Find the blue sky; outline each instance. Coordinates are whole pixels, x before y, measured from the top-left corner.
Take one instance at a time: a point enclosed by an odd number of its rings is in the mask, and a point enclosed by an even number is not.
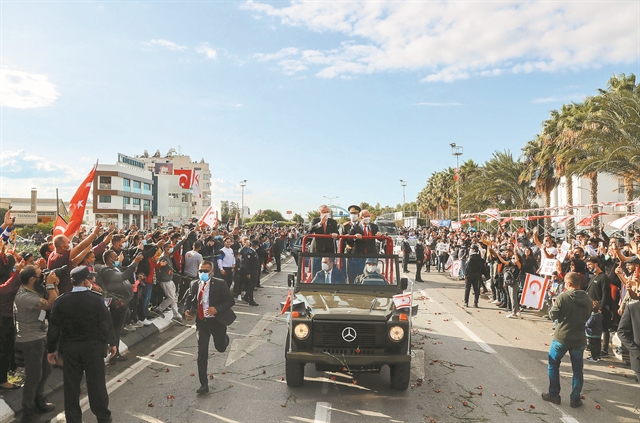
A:
[[[640,74],[640,9],[637,1],[575,2],[306,2],[1,2],[1,112],[0,196],[27,196],[34,186],[42,197],[53,197],[58,187],[63,199],[69,199],[94,162],[114,163],[118,153],[132,155],[174,149],[212,164],[213,199],[240,200],[239,180],[248,179],[244,201],[253,210],[270,208],[305,213],[332,197],[342,206],[363,201],[392,205],[403,202],[399,179],[407,180],[407,202],[414,199],[431,173],[456,164],[449,145],[452,141],[464,147],[463,160],[486,161],[493,151],[509,149],[518,156],[523,145],[535,136],[549,111],[596,93],[614,73]]]

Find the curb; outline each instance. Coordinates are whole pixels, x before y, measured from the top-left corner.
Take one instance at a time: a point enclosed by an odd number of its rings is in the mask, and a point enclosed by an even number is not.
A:
[[[119,350],[122,354],[128,352],[129,348],[152,336],[165,330],[172,325],[172,313],[168,309],[163,317],[158,317],[153,320],[151,325],[138,328],[134,331],[127,333],[126,337],[126,344],[121,338],[119,346]],[[0,423],[8,423],[20,413],[22,409],[22,390],[6,391],[0,399]],[[45,396],[63,387],[62,369],[53,367],[45,388]]]

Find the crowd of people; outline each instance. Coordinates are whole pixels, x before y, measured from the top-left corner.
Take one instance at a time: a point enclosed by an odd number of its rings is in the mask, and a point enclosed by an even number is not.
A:
[[[81,422],[78,395],[82,373],[86,374],[91,408],[100,423],[111,421],[104,381],[104,359],[108,356],[108,363],[114,366],[128,358],[119,352],[120,338],[130,332],[153,323],[153,319],[162,318],[169,312],[178,324],[195,315],[197,328],[203,330],[212,326],[207,322],[225,320],[220,317],[237,301],[244,301],[251,306],[258,306],[253,294],[260,286],[261,275],[270,272],[268,264],[274,259],[273,271],[280,272],[282,255],[305,230],[302,226],[278,228],[277,224],[238,228],[200,226],[195,221],[184,226],[142,231],[134,225],[117,229],[114,224],[102,225],[99,221],[91,231],[82,228],[70,238],[62,234],[43,237],[38,258],[31,252],[18,252],[9,239],[14,223],[9,210],[2,222],[0,248],[0,391],[22,389],[22,422],[40,422],[39,415],[55,408],[44,396],[44,387],[53,366],[62,366],[67,422]],[[204,279],[221,280],[231,300],[223,307],[211,300],[212,313],[220,312],[216,319],[199,318],[192,286]],[[226,344],[213,328],[202,338],[205,357],[209,336],[213,336],[216,349],[224,351]],[[23,384],[11,383],[7,378],[19,368],[23,368]],[[87,304],[93,304],[92,313],[88,312]],[[206,392],[202,386],[198,393]]]
[[[281,271],[281,257],[305,234],[332,235],[326,238],[314,238],[309,250],[316,252],[342,253],[375,254],[378,247],[371,236],[382,235],[366,210],[350,205],[348,221],[340,224],[332,218],[329,207],[322,205],[308,226],[259,225],[241,228],[199,226],[198,222],[162,229],[142,230],[133,225],[123,228],[98,223],[89,231],[83,228],[72,236],[43,236],[38,257],[30,252],[19,253],[6,244],[14,225],[9,211],[5,216],[0,233],[0,390],[22,389],[23,422],[39,422],[38,415],[55,408],[44,396],[44,386],[52,366],[63,366],[66,421],[81,422],[77,396],[82,371],[86,372],[91,407],[99,422],[111,421],[104,381],[104,358],[109,354],[109,364],[116,365],[128,358],[119,351],[120,337],[170,313],[176,323],[195,318],[200,356],[206,357],[210,337],[218,351],[225,351],[229,341],[225,328],[235,317],[231,308],[238,300],[257,307],[255,293],[273,258],[275,272]],[[538,275],[544,259],[556,259],[547,296],[550,317],[556,326],[555,349],[549,360],[550,389],[545,400],[559,401],[558,365],[565,352],[581,359],[588,338],[589,361],[597,361],[611,352],[610,334],[615,330],[629,354],[632,368],[640,375],[640,305],[638,301],[640,230],[629,240],[608,237],[602,228],[579,234],[567,246],[541,231],[521,228],[510,232],[500,225],[497,231],[453,230],[435,227],[399,229],[405,273],[411,253],[416,255],[416,282],[422,281],[422,272],[443,272],[455,261],[460,263],[460,278],[465,280],[464,303],[468,307],[473,289],[473,305],[477,307],[481,293],[489,294],[489,302],[508,311],[507,318],[520,317],[520,295],[527,274]],[[207,392],[206,359],[197,361],[201,385],[197,393]],[[24,385],[9,383],[7,375],[24,366]],[[588,306],[588,312],[565,312],[577,298]],[[582,366],[574,377],[574,389],[581,390]],[[339,234],[355,236],[343,245],[335,242]],[[85,305],[93,302],[105,305],[89,313]],[[318,261],[316,268],[331,271],[331,264]],[[583,319],[580,332],[576,333],[576,319]],[[91,319],[79,317],[83,309]]]

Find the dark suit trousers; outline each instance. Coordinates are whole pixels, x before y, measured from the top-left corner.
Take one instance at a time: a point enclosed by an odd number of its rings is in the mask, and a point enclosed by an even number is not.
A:
[[[464,303],[468,305],[471,288],[473,286],[474,296],[474,304],[478,303],[480,292],[480,288],[481,276],[473,276],[469,275],[466,277],[465,286]]]
[[[203,321],[196,318],[196,333],[198,349],[197,362],[199,380],[201,385],[208,385],[208,381],[207,368],[209,355],[208,350],[210,338],[213,337],[215,347],[217,351],[224,352],[228,345],[228,340],[226,332],[227,327],[215,318],[208,318]]]
[[[416,276],[415,280],[417,281],[421,281],[421,271],[423,266],[423,262],[421,261],[417,261],[416,264]]]
[[[410,255],[405,253],[403,256],[403,270],[406,274],[408,272],[409,256]]]
[[[224,274],[222,278],[224,279],[227,284],[227,285],[230,289],[233,282],[233,268],[231,267],[224,267],[225,274]]]
[[[79,400],[82,376],[85,372],[89,402],[91,410],[96,417],[99,423],[108,421],[112,413],[108,410],[109,400],[106,385],[104,357],[105,345],[100,342],[79,342],[75,343],[65,343],[62,347],[62,356],[64,361],[63,372],[64,404],[66,420],[69,423],[82,423],[82,412]]]
[[[110,308],[110,314],[112,322],[113,327],[118,341],[119,346],[120,337],[125,324],[126,319],[129,312],[128,306],[123,307],[117,308],[114,307]]]
[[[277,252],[274,252],[275,259],[276,265],[276,271],[279,272],[281,271],[281,253]]]

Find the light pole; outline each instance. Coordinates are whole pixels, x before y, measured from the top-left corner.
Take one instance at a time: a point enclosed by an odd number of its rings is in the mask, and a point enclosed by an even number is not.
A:
[[[400,181],[403,191],[403,209],[402,207],[403,214],[403,218],[404,216],[405,205],[406,203],[405,188],[407,185],[407,181],[400,179]]]
[[[463,146],[457,146],[456,143],[451,143],[450,145],[452,149],[452,153],[456,158],[456,172],[457,194],[457,210],[458,222],[460,222],[460,194],[459,187],[460,183],[459,178],[459,158],[463,153]]]
[[[332,209],[332,201],[333,199],[337,199],[338,197],[339,196],[332,197],[326,196],[322,196],[325,198],[329,200],[329,207],[331,211]]]
[[[242,188],[241,205],[241,224],[239,225],[243,226],[244,220],[244,189],[246,185],[247,180],[243,180],[240,182],[241,190]]]

